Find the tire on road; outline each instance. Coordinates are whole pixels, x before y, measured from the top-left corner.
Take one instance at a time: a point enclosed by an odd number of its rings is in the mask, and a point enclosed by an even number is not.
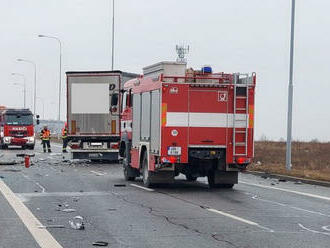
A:
[[[145,187],[150,187],[152,186],[151,179],[151,173],[148,169],[148,163],[147,152],[144,152],[143,157],[142,167],[142,171],[143,183]]]
[[[134,181],[135,179],[138,175],[137,171],[131,167],[130,162],[129,152],[128,152],[131,148],[130,144],[125,144],[125,149],[122,153],[123,161],[122,159],[123,167],[124,177],[126,181]]]

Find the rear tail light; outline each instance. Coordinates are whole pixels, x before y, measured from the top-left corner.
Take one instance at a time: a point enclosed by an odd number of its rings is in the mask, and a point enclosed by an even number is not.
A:
[[[110,143],[110,148],[113,149],[119,149],[119,144],[117,143]]]
[[[246,158],[240,157],[236,159],[237,164],[246,164],[250,162],[250,159]]]
[[[167,157],[163,157],[161,160],[162,163],[176,163],[178,160],[178,158],[174,156],[165,156]]]
[[[70,148],[71,146],[71,149],[79,149],[79,147],[80,149],[79,144],[71,144]]]

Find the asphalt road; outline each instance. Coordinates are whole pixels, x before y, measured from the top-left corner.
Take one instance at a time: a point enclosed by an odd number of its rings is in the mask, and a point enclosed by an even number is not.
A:
[[[125,182],[122,175],[122,167],[117,164],[94,164],[86,162],[63,162],[60,146],[53,146],[53,153],[41,154],[41,148],[38,144],[35,151],[36,155],[33,166],[26,168],[20,164],[16,165],[0,165],[0,248],[61,247],[69,248],[94,247],[92,242],[101,241],[109,242],[107,247],[185,247],[247,247],[255,248],[260,247],[330,247],[330,188],[290,182],[279,182],[274,179],[264,179],[253,175],[241,174],[237,185],[232,189],[209,189],[205,179],[201,178],[198,182],[193,183],[187,182],[180,176],[174,185],[164,185],[151,190],[144,189],[140,180],[133,182]],[[9,161],[14,158],[16,153],[22,153],[22,150],[0,150],[0,161]],[[85,230],[74,230],[69,222],[74,220],[74,216],[82,216]]]

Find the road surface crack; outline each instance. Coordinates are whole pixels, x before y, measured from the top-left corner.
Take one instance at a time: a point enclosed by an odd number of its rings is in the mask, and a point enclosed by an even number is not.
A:
[[[182,223],[178,223],[173,220],[175,218],[168,217],[167,215],[157,214],[155,209],[142,203],[131,201],[122,196],[117,194],[118,193],[113,193],[113,194],[116,198],[120,199],[125,202],[143,208],[148,209],[148,213],[156,217],[162,218],[166,220],[167,222],[171,224],[185,229],[192,232],[196,233],[196,234],[205,236],[210,237],[215,241],[225,243],[232,246],[232,247],[239,248],[239,246],[237,246],[228,240],[216,238],[218,237],[216,236],[220,234],[213,234],[205,233],[197,229],[189,227],[189,226]],[[198,206],[204,209],[207,209],[207,207],[203,206]],[[190,203],[191,205],[191,202],[187,202]]]

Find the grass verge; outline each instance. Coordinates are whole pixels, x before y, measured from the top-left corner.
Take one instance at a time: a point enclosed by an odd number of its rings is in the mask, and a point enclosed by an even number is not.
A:
[[[330,181],[330,142],[326,143],[312,142],[292,142],[292,171],[286,171],[285,164],[286,146],[286,142],[262,141],[257,141],[255,144],[255,154],[254,163],[249,166],[247,170],[254,171],[258,171],[292,176],[316,180]]]

